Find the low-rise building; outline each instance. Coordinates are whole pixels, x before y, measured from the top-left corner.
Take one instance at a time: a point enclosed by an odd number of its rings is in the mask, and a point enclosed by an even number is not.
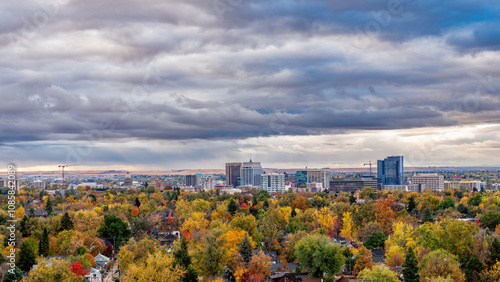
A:
[[[412,184],[425,184],[425,189],[429,189],[433,191],[442,191],[444,188],[444,176],[437,173],[428,173],[426,174],[422,174],[416,175],[412,177]]]

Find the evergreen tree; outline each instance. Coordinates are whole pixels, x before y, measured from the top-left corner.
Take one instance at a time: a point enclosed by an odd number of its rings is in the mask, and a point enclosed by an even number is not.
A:
[[[20,249],[18,265],[19,268],[24,271],[29,271],[34,264],[36,264],[36,258],[35,253],[32,247],[28,243],[27,241],[24,241],[21,245]]]
[[[412,195],[409,199],[408,203],[407,210],[409,213],[413,211],[416,207],[416,205],[415,200],[413,196]]]
[[[46,207],[46,211],[49,217],[52,214],[53,210],[52,204],[51,201],[51,197],[50,194],[47,198]]]
[[[13,272],[8,271],[4,277],[3,282],[8,282],[21,281],[23,278],[23,272],[17,267],[16,266]]]
[[[104,223],[98,230],[99,235],[103,238],[113,241],[114,248],[118,249],[122,244],[128,241],[131,235],[131,231],[129,228],[127,223],[120,218],[113,214],[109,214],[104,216]]]
[[[28,214],[30,218],[35,217],[35,212],[33,207],[32,206],[29,210]]]
[[[415,255],[413,247],[410,246],[405,256],[405,260],[402,266],[404,270],[402,270],[404,282],[419,282],[420,278],[418,272],[419,270],[418,265],[418,261]]]
[[[422,223],[429,222],[433,223],[434,221],[433,211],[431,209],[427,208],[428,209],[425,209],[422,221],[424,222]]]
[[[184,269],[186,270],[186,274],[184,276],[182,281],[185,282],[194,282],[198,281],[198,273],[192,268],[191,267],[191,258],[188,252],[188,248],[186,239],[187,238],[183,237],[180,242],[180,245],[177,246],[174,251],[173,254],[175,261],[175,265],[179,265],[180,266]]]
[[[28,224],[29,218],[25,214],[20,222],[20,227],[19,231],[21,232],[21,236],[24,237],[29,237],[31,235],[28,229]]]
[[[228,212],[232,215],[236,214],[235,213],[238,209],[238,207],[236,203],[232,197],[229,203],[228,204],[228,208],[227,206]]]
[[[69,215],[67,211],[63,216],[61,220],[61,230],[72,230],[74,226],[74,224]]]
[[[138,197],[136,197],[135,202],[136,207],[138,207],[139,208],[141,204]]]
[[[264,209],[265,209],[269,208],[269,204],[267,200],[268,199],[266,199],[263,204]]]
[[[252,247],[247,234],[246,232],[245,235],[239,247],[239,251],[241,255],[246,263],[250,262],[251,259],[253,254]]]
[[[291,212],[291,216],[292,218],[296,216],[297,214],[294,208],[293,208]]]
[[[466,277],[467,281],[476,281],[477,279],[485,268],[484,264],[482,262],[479,258],[477,254],[474,254],[465,264],[463,267],[463,271]]]
[[[152,235],[156,238],[154,239],[159,239],[159,232],[156,226],[154,226],[152,231]]]
[[[349,198],[349,201],[351,204],[356,203],[356,199],[352,193]]]
[[[488,258],[487,262],[488,266],[490,266],[495,265],[497,261],[500,261],[500,241],[495,237],[491,243],[488,248],[489,253],[487,257]]]
[[[42,236],[39,242],[39,247],[38,251],[39,255],[44,257],[48,256],[49,252],[49,239],[48,232],[46,228],[44,228],[43,231]]]

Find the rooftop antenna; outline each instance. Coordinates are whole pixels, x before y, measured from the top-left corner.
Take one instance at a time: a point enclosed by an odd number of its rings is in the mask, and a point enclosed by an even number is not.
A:
[[[372,173],[372,166],[373,164],[370,160],[369,162],[364,164],[364,166],[367,166],[368,164],[369,168],[369,173],[371,177]]]

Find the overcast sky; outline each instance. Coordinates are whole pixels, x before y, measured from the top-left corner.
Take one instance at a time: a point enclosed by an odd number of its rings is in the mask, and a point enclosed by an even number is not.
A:
[[[412,1],[278,0],[3,0],[0,6],[0,166],[14,161],[20,169],[56,169],[60,163],[80,164],[81,168],[138,169],[224,168],[224,162],[253,160],[262,162],[264,167],[294,168],[301,167],[358,167],[389,155],[404,155],[406,166],[448,165],[463,166],[500,166],[500,5],[497,0],[416,0]]]

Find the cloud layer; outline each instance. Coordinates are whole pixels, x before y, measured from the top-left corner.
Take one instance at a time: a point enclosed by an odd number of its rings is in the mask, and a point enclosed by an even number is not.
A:
[[[349,1],[219,0],[199,1],[69,0],[19,1],[8,0],[0,3],[0,118],[0,152],[10,161],[18,161],[30,166],[68,161],[68,151],[91,147],[93,152],[78,153],[81,162],[87,165],[148,165],[154,157],[183,159],[184,167],[220,167],[225,160],[247,157],[246,143],[256,138],[266,144],[257,151],[272,165],[287,166],[288,155],[275,150],[283,140],[303,146],[301,139],[316,144],[324,150],[337,150],[330,146],[322,147],[324,143],[347,143],[356,138],[371,140],[355,150],[376,152],[372,158],[381,158],[396,151],[382,144],[385,136],[396,136],[403,143],[395,150],[404,153],[425,141],[422,136],[409,143],[405,136],[424,129],[433,136],[442,131],[453,130],[459,135],[479,126],[500,124],[500,68],[500,5],[494,1]],[[499,159],[483,160],[481,155],[453,156],[439,153],[415,165],[431,163],[495,164]],[[459,151],[475,143],[478,151],[497,150],[494,137],[482,132],[474,142],[463,140],[453,146]],[[306,150],[298,155],[310,155],[312,160],[290,161],[295,164],[313,163],[336,165],[335,161],[324,161],[320,156]],[[342,165],[358,165],[365,155],[353,151],[350,162],[339,160]],[[123,152],[117,154],[111,144],[122,144]],[[334,141],[315,142],[328,136]]]

